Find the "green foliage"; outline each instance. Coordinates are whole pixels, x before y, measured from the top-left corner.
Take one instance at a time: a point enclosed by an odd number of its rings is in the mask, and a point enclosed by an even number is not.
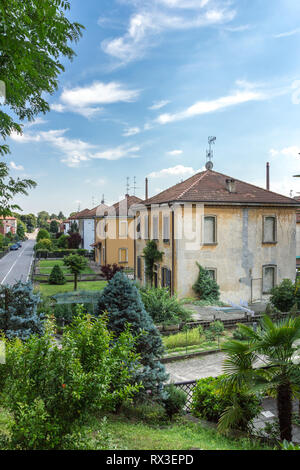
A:
[[[208,271],[205,269],[197,262],[197,264],[199,271],[198,277],[196,283],[193,285],[193,289],[199,298],[202,300],[214,301],[214,300],[218,301],[220,296],[219,287],[215,280],[211,278]]]
[[[283,279],[281,283],[273,288],[271,292],[270,302],[277,308],[282,312],[289,312],[296,303],[299,309],[300,307],[300,293],[299,288],[296,292],[296,284],[289,279]]]
[[[159,251],[157,248],[157,243],[153,240],[149,240],[146,245],[146,246],[143,251],[143,255],[145,260],[145,267],[146,275],[147,279],[150,283],[152,286],[153,276],[153,272],[154,264],[157,262],[162,260],[163,256],[164,253]]]
[[[62,285],[66,283],[66,279],[59,265],[55,265],[53,268],[49,277],[49,284],[60,285]]]
[[[134,341],[128,330],[124,331],[117,340],[113,340],[113,336],[107,329],[105,319],[95,319],[82,315],[79,310],[77,317],[63,335],[61,347],[54,339],[54,325],[49,323],[44,336],[38,337],[34,336],[24,343],[17,340],[6,342],[6,363],[0,367],[0,383],[2,392],[2,402],[13,415],[15,423],[13,437],[15,446],[21,449],[58,449],[64,447],[87,413],[102,409],[113,410],[120,400],[129,400],[139,387],[128,383],[131,376],[138,364],[138,357],[133,351]]]
[[[294,450],[300,450],[300,445],[297,445],[291,442],[285,440],[280,444],[281,450],[287,450],[289,451]]]
[[[163,401],[167,416],[171,419],[172,419],[174,415],[182,413],[187,399],[185,392],[179,389],[175,386],[175,385],[171,384],[165,387],[165,391],[166,391],[168,395]]]
[[[11,203],[15,197],[19,195],[28,195],[28,189],[36,187],[36,183],[30,179],[23,179],[23,180],[19,178],[15,179],[10,176],[8,167],[5,162],[0,162],[0,216],[4,217],[13,215],[13,211],[20,211],[21,207],[16,204]],[[3,120],[3,117],[8,116],[0,110],[0,136],[4,137],[5,131],[4,129],[6,124]],[[4,145],[0,145],[0,157],[3,153],[3,149],[8,147]],[[3,68],[0,65],[0,81]],[[3,56],[0,55],[0,64]],[[0,31],[1,29],[1,18],[0,20]],[[1,42],[0,44],[0,53],[1,51]],[[2,36],[0,33],[0,38]],[[0,8],[1,10],[1,3]]]
[[[50,225],[50,232],[53,233],[57,233],[59,228],[59,225],[57,221],[55,220],[51,220]]]
[[[77,290],[77,284],[78,274],[80,274],[87,266],[87,261],[85,257],[75,254],[63,258],[64,265],[68,267],[69,271],[73,274],[74,274],[74,290]]]
[[[165,288],[155,288],[147,289],[141,288],[140,291],[142,300],[146,310],[152,318],[155,324],[176,324],[188,321],[190,320],[191,316],[190,312],[184,308],[178,300],[176,296],[170,296],[169,290]]]
[[[23,340],[25,340],[33,334],[42,334],[44,329],[43,324],[43,312],[38,313],[38,306],[40,299],[39,294],[34,294],[32,284],[19,282],[11,286],[0,286],[0,328],[5,334],[7,338],[12,338],[17,337]]]
[[[217,423],[221,418],[227,409],[237,404],[240,410],[238,417],[235,423],[235,428],[244,430],[248,429],[251,421],[253,419],[259,414],[261,408],[260,404],[260,400],[256,395],[248,393],[246,389],[241,390],[234,394],[222,388],[222,381],[224,376],[220,376],[216,378],[212,377],[203,378],[198,381],[193,393],[192,412],[195,416]]]
[[[17,221],[17,234],[19,238],[19,239],[23,240],[25,238],[26,226],[19,218]]]
[[[39,242],[40,240],[49,239],[50,241],[50,234],[47,230],[42,228],[43,229],[40,229],[37,235],[37,237],[36,241]]]
[[[150,316],[146,311],[142,302],[139,291],[132,281],[131,282],[123,272],[117,272],[104,289],[99,301],[98,308],[98,314],[101,315],[106,311],[108,312],[108,327],[118,336],[123,332],[127,324],[131,326],[133,334],[137,336],[136,341],[136,351],[140,354],[142,367],[137,372],[135,378],[137,382],[141,381],[144,387],[139,394],[141,398],[150,397],[155,400],[164,397],[163,385],[167,378],[164,367],[160,360],[164,350],[161,338]]]
[[[233,339],[240,341],[244,341],[248,339],[247,335],[241,330],[239,329],[241,328],[236,328],[233,332]]]
[[[57,241],[57,246],[58,248],[67,249],[68,247],[68,238],[69,236],[64,234],[62,235],[61,235]]]
[[[51,250],[53,245],[51,240],[47,238],[43,238],[45,239],[41,239],[35,244],[34,248],[36,252],[38,251],[45,250],[49,251]]]
[[[217,336],[221,336],[224,331],[224,325],[222,321],[217,320],[217,321],[212,322],[209,327],[209,329]]]

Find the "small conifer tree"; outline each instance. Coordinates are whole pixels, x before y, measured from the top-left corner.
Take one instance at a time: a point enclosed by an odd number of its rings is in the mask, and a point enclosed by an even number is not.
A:
[[[11,286],[0,286],[0,330],[2,330],[7,338],[11,339],[17,337],[22,340],[26,340],[33,334],[41,335],[44,331],[43,322],[44,318],[42,314],[37,314],[37,308],[40,301],[40,298],[38,294],[34,294],[32,285],[30,282],[26,283],[19,282]]]
[[[55,265],[52,270],[49,279],[49,284],[58,285],[63,285],[66,283],[66,279],[64,275],[62,270],[59,265]]]
[[[139,392],[139,398],[150,397],[154,399],[162,399],[166,398],[167,394],[164,390],[164,383],[168,378],[163,365],[160,361],[164,349],[161,337],[150,316],[146,311],[142,302],[139,291],[132,281],[130,281],[124,273],[118,272],[109,282],[103,291],[98,306],[98,311],[99,315],[108,312],[108,327],[118,336],[126,329],[126,325],[130,324],[132,334],[136,337],[136,352],[140,354],[140,360],[143,367],[135,374],[134,378],[136,382],[142,381],[143,387]]]

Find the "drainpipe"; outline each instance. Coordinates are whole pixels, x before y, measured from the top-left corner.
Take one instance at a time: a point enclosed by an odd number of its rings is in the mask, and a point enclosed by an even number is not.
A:
[[[149,199],[148,198],[148,178],[145,178],[145,200]]]
[[[267,162],[266,167],[266,188],[269,192],[270,188],[270,164],[271,163]]]
[[[175,227],[174,218],[174,208],[172,208],[171,222],[172,238],[172,269],[171,288],[171,295],[173,296],[175,292],[174,288],[175,274],[175,246],[174,225]]]

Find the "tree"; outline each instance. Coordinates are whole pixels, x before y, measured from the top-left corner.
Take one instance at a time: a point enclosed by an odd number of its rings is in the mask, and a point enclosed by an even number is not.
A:
[[[300,393],[300,382],[299,365],[295,356],[299,353],[300,325],[300,317],[295,318],[289,317],[274,323],[269,316],[265,315],[261,322],[261,327],[256,331],[244,325],[239,325],[240,330],[249,341],[245,342],[233,340],[224,343],[222,348],[227,357],[224,362],[224,368],[226,376],[222,387],[229,387],[233,396],[246,386],[249,391],[266,390],[274,390],[276,395],[281,440],[292,441],[292,396]],[[241,411],[237,405],[227,409],[221,418],[219,426],[222,430],[232,426],[240,417]],[[257,360],[260,365],[257,368]]]
[[[123,271],[124,267],[119,265],[115,263],[113,265],[109,264],[101,266],[101,272],[107,281],[111,280],[114,276],[117,273],[115,272]]]
[[[79,228],[77,222],[73,221],[75,222],[71,222],[70,228],[68,232],[70,234],[74,233],[78,233],[79,232]]]
[[[145,259],[146,273],[147,278],[151,285],[152,287],[153,279],[153,273],[154,263],[158,261],[161,261],[164,253],[159,251],[157,248],[157,243],[153,240],[149,240],[146,245],[146,246],[143,251],[143,255]]]
[[[40,239],[36,244],[34,247],[35,251],[42,250],[46,250],[50,251],[52,249],[53,245],[51,240],[47,238],[43,239]]]
[[[50,235],[48,231],[45,229],[40,229],[37,236],[37,242],[41,240],[42,239],[50,239]]]
[[[68,248],[71,249],[78,249],[81,243],[82,239],[79,233],[75,232],[71,232],[68,238],[67,237]]]
[[[193,286],[193,289],[201,300],[219,300],[220,296],[219,287],[216,281],[210,276],[209,272],[205,269],[198,263],[197,264],[199,270],[198,277],[196,282]]]
[[[64,213],[63,215],[62,211],[60,211],[57,217],[59,220],[64,220],[65,218]]]
[[[277,286],[276,286],[271,290],[271,294],[270,301],[276,308],[283,312],[289,312],[296,303],[299,308],[300,306],[300,292],[295,283],[294,283],[289,279],[283,279],[281,283]]]
[[[87,266],[87,259],[82,256],[74,254],[75,255],[70,255],[66,257],[64,257],[63,261],[65,266],[66,265],[71,273],[74,275],[74,290],[77,290],[78,278],[78,274],[80,274]]]
[[[57,247],[61,249],[67,249],[68,247],[68,241],[69,235],[62,234],[58,239],[57,243]]]
[[[30,214],[26,215],[20,215],[18,216],[22,222],[26,225],[26,232],[31,233],[33,232],[37,225],[37,220],[35,215],[33,214]]]
[[[7,166],[4,162],[0,162],[0,216],[5,218],[5,217],[13,215],[13,211],[17,210],[21,210],[20,206],[12,203],[13,199],[18,195],[28,195],[28,189],[36,187],[36,183],[30,179],[25,179],[21,180],[20,178],[14,179],[9,176],[9,170]],[[0,110],[0,136],[1,134],[2,127],[1,118],[3,113]],[[0,146],[0,156],[1,154],[1,144]],[[1,54],[0,56],[0,64],[1,62]],[[0,78],[1,76],[1,70],[0,72]],[[1,39],[0,42],[1,45]]]
[[[18,282],[12,286],[0,286],[0,330],[3,330],[7,338],[11,339],[12,338],[17,337],[23,340],[27,339],[33,334],[43,334],[43,315],[39,315],[37,312],[37,308],[40,301],[40,298],[38,294],[34,294],[31,282],[27,283]]]
[[[62,270],[59,265],[55,265],[53,268],[49,277],[49,284],[56,285],[63,285],[66,283],[66,279],[64,275]]]
[[[17,221],[17,234],[19,238],[20,239],[24,239],[26,230],[26,226],[19,218]]]
[[[50,232],[53,233],[57,233],[58,231],[59,225],[57,221],[55,220],[51,220],[50,227]]]
[[[98,315],[108,312],[108,328],[112,330],[118,338],[125,330],[128,323],[133,334],[136,338],[136,352],[140,354],[140,359],[142,367],[135,375],[135,381],[142,381],[143,389],[139,392],[139,396],[143,398],[147,397],[150,391],[152,399],[161,399],[166,397],[164,390],[164,384],[167,380],[167,376],[163,365],[160,361],[164,349],[161,337],[151,318],[145,309],[141,299],[139,291],[132,281],[129,280],[125,274],[121,272],[117,272],[113,278],[104,289],[99,301],[98,308]]]

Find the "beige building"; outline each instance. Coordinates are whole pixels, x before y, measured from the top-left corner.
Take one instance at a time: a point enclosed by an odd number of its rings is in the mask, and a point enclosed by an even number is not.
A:
[[[297,211],[296,228],[296,262],[297,270],[300,271],[300,210]],[[300,205],[300,197],[296,197],[295,199]]]
[[[134,196],[126,195],[125,199],[104,210],[97,212],[95,219],[95,260],[100,265],[113,264],[115,263],[126,268],[134,268],[134,264],[135,256],[134,252],[135,248],[135,240],[134,229],[135,225],[133,208],[135,204],[140,203],[141,199]]]
[[[296,265],[296,215],[297,201],[207,169],[145,201],[136,210],[136,226],[137,230],[135,275],[141,284],[146,284],[143,251],[149,238],[157,241],[158,249],[164,253],[162,261],[156,264],[154,272],[154,283],[158,286],[170,286],[171,292],[177,292],[180,298],[195,296],[192,287],[197,278],[198,271],[197,262],[207,269],[220,286],[221,300],[239,302],[241,299],[248,302],[266,299],[272,287],[285,278],[295,279]]]

